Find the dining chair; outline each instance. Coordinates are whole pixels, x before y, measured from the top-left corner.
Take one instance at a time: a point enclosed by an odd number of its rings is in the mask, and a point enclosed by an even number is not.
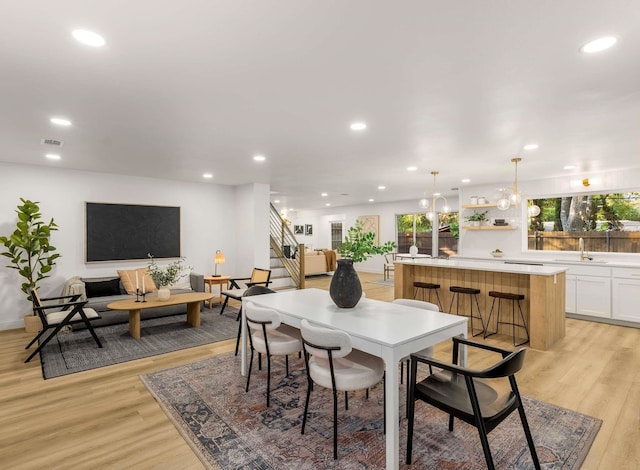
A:
[[[265,286],[259,285],[249,287],[244,293],[242,297],[246,297],[271,293],[277,292]],[[241,336],[242,328],[242,324],[240,321],[238,325],[237,339],[236,344],[234,356],[238,355]],[[241,316],[241,311],[242,307],[241,306],[239,313]]]
[[[46,346],[51,339],[54,338],[63,327],[77,323],[84,323],[99,348],[103,347],[91,324],[91,320],[100,319],[101,317],[94,309],[85,307],[87,300],[79,301],[80,294],[65,296],[42,298],[38,295],[37,289],[32,289],[31,294],[32,302],[34,311],[38,314],[42,324],[42,328],[34,338],[29,343],[24,349],[28,349],[37,341],[49,330],[54,329],[38,346],[28,357],[24,362],[27,363]]]
[[[225,297],[220,313],[222,315],[227,305],[230,298],[236,300],[240,301],[247,289],[253,286],[260,285],[266,287],[268,287],[270,283],[271,270],[269,269],[254,268],[250,277],[240,278],[233,278],[229,279],[229,284],[230,288],[221,292],[221,296]],[[237,316],[237,321],[241,316],[241,309],[240,309]]]
[[[516,381],[515,374],[523,367],[526,349],[511,351],[454,336],[452,362],[448,363],[418,354],[411,354],[411,374],[409,386],[409,406],[406,463],[411,465],[416,400],[423,401],[449,414],[449,431],[453,431],[455,417],[477,428],[485,457],[487,468],[491,470],[495,469],[488,441],[487,434],[495,428],[514,411],[518,411],[535,469],[540,470],[540,465]],[[476,348],[501,354],[501,360],[484,369],[472,369],[458,365],[461,345],[471,350]],[[420,362],[442,369],[417,383],[417,367]],[[494,382],[508,378],[509,388],[496,388]]]
[[[397,253],[393,252],[395,253],[390,253],[384,254],[385,262],[384,267],[383,278],[385,281],[390,278],[390,273],[394,271],[394,261],[396,260],[397,254]]]
[[[249,389],[253,360],[255,351],[265,355],[267,360],[267,377],[266,406],[270,407],[271,356],[285,356],[286,370],[286,375],[289,376],[289,368],[288,355],[301,352],[303,348],[300,336],[300,331],[288,325],[282,324],[278,312],[272,309],[261,307],[247,301],[245,315],[249,336],[249,340],[251,353],[247,378],[246,393]]]
[[[313,325],[306,320],[301,320],[301,330],[308,384],[301,432],[304,436],[311,391],[314,383],[331,390],[333,394],[333,457],[337,460],[337,391],[345,391],[345,409],[348,409],[347,391],[367,389],[377,384],[384,378],[385,365],[382,359],[352,348],[349,333]]]

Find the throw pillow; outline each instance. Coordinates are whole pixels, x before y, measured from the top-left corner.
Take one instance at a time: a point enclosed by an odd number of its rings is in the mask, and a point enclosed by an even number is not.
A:
[[[153,280],[148,273],[148,269],[146,268],[140,268],[133,270],[118,270],[117,272],[127,293],[134,296],[136,292],[136,272],[138,275],[138,287],[142,292],[143,280],[144,278],[144,285],[146,293],[158,292]]]
[[[102,281],[93,281],[85,282],[85,290],[87,298],[109,296],[116,295],[120,295],[120,286],[119,288],[120,279],[118,278]]]
[[[177,289],[190,290],[192,289],[191,285],[190,276],[190,269],[186,268],[183,268],[180,273],[181,277],[174,283],[168,286],[171,289]]]

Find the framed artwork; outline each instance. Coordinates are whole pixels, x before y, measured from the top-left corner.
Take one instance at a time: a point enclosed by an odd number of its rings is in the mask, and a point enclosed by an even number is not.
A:
[[[367,233],[368,232],[372,232],[375,234],[374,243],[377,246],[379,243],[379,215],[367,215],[365,216],[359,216],[358,220],[362,222],[363,228],[363,232]]]
[[[294,234],[304,235],[304,226],[302,225],[294,225]]]
[[[313,228],[312,224],[306,224],[305,227],[305,234],[308,236],[313,235]]]

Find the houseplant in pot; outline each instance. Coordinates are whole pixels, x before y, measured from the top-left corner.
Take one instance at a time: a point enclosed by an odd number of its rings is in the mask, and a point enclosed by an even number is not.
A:
[[[475,210],[474,210],[473,214],[469,216],[466,217],[466,220],[471,223],[472,226],[476,226],[483,225],[481,224],[488,221],[487,215],[488,211],[479,212]]]
[[[349,228],[344,241],[337,249],[341,259],[337,259],[337,268],[330,285],[330,295],[335,304],[341,308],[353,308],[358,302],[362,295],[362,289],[359,278],[352,264],[368,259],[375,254],[385,254],[391,252],[396,246],[395,242],[389,241],[379,246],[375,246],[375,234],[371,232],[364,232],[362,222],[358,221],[355,226]]]
[[[21,285],[21,289],[28,301],[31,301],[31,291],[38,287],[39,282],[48,277],[60,254],[54,253],[56,249],[50,242],[51,232],[58,230],[58,227],[52,218],[48,224],[43,221],[38,202],[20,198],[21,204],[17,206],[18,221],[14,232],[9,236],[0,236],[0,243],[6,248],[1,254],[10,259],[10,264],[5,267],[17,270],[23,281]],[[40,326],[39,319],[34,311],[33,314],[25,317],[25,329],[29,332],[39,331]]]
[[[150,262],[148,266],[148,273],[153,280],[158,290],[157,296],[160,301],[168,300],[170,296],[170,291],[169,286],[175,284],[177,280],[178,280],[186,275],[185,269],[190,269],[190,267],[182,265],[182,258],[165,266],[159,266],[155,261],[152,255],[149,253]]]

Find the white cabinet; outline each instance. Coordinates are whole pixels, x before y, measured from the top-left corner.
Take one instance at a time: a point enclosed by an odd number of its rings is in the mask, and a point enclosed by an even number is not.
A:
[[[576,298],[576,289],[577,277],[574,275],[566,274],[566,306],[565,311],[568,313],[577,313]]]
[[[566,280],[566,312],[576,314],[606,318],[611,318],[611,271],[609,268],[573,266],[567,271]]]
[[[616,319],[635,322],[640,322],[640,269],[615,268],[613,271],[612,288],[612,317]]]
[[[585,276],[576,276],[576,313],[583,315],[602,317],[607,318],[611,318],[611,281],[610,277]]]

